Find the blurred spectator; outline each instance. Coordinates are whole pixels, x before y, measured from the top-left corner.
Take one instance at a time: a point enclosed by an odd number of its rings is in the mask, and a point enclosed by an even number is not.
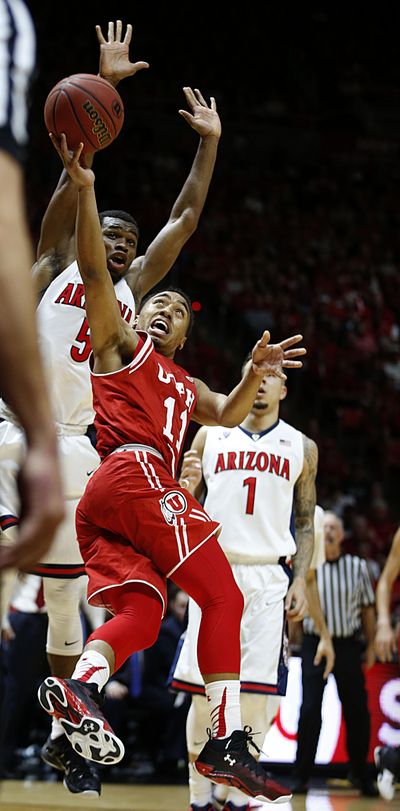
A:
[[[14,585],[9,612],[3,619],[1,644],[2,650],[0,679],[2,684],[0,718],[0,768],[2,777],[18,776],[19,757],[16,750],[26,748],[33,743],[40,744],[44,742],[49,730],[49,718],[43,719],[43,713],[38,711],[37,692],[40,682],[50,673],[46,653],[47,615],[43,597],[42,579],[35,575],[19,573]]]
[[[146,711],[146,718],[143,731],[144,741],[153,760],[157,765],[157,771],[170,776],[180,772],[186,781],[187,765],[186,732],[186,719],[190,703],[190,696],[170,692],[168,685],[168,678],[180,638],[186,627],[188,595],[170,582],[169,587],[168,612],[162,623],[158,638],[155,644],[144,652],[141,702]]]

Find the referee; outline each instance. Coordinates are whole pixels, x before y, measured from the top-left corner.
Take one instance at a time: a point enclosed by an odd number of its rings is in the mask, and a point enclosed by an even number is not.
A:
[[[346,731],[346,741],[351,770],[350,775],[351,782],[366,796],[378,796],[376,784],[368,777],[367,763],[370,735],[370,721],[362,662],[362,632],[366,640],[365,663],[368,668],[374,663],[375,605],[374,592],[365,560],[355,555],[342,554],[341,547],[344,537],[343,523],[339,517],[330,511],[324,514],[324,535],[326,555],[326,562],[317,569],[318,586],[322,608],[335,650],[335,663],[333,671],[342,705]],[[294,793],[305,793],[315,760],[321,726],[321,706],[326,682],[323,677],[323,667],[314,663],[319,638],[315,633],[312,620],[307,616],[303,622],[302,665],[302,685],[303,695],[297,734],[298,741],[296,759],[292,774],[293,782],[291,786]]]

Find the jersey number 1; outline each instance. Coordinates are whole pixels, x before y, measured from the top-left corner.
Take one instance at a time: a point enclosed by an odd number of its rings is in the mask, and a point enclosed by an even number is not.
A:
[[[255,477],[249,477],[243,481],[243,487],[248,487],[247,499],[246,508],[246,514],[250,514],[253,515],[254,511],[255,492],[256,486],[256,481],[257,481]]]

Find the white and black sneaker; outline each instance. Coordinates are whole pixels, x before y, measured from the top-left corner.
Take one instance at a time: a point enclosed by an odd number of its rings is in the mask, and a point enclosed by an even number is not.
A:
[[[122,760],[125,752],[123,743],[114,733],[99,707],[101,699],[96,684],[87,683],[74,679],[61,679],[50,675],[40,686],[38,692],[39,701],[44,710],[50,715],[58,719],[72,747],[81,757],[103,765],[113,765]]]
[[[394,796],[396,783],[400,776],[400,748],[387,747],[376,747],[374,750],[374,758],[376,767],[378,772],[377,779],[378,790],[381,797],[386,800],[391,801]]]
[[[87,797],[99,798],[101,793],[101,783],[98,771],[95,765],[90,761],[82,759],[74,750],[65,735],[61,735],[55,739],[48,738],[42,748],[40,753],[43,761],[50,766],[64,773],[63,784],[72,794],[81,794]]]

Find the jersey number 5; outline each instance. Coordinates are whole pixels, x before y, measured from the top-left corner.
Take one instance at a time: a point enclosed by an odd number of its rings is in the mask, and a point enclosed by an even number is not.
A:
[[[72,359],[76,362],[83,362],[87,360],[90,354],[92,347],[91,348],[90,333],[87,319],[86,316],[83,320],[80,328],[70,352]],[[75,344],[80,344],[80,346],[76,346]]]

